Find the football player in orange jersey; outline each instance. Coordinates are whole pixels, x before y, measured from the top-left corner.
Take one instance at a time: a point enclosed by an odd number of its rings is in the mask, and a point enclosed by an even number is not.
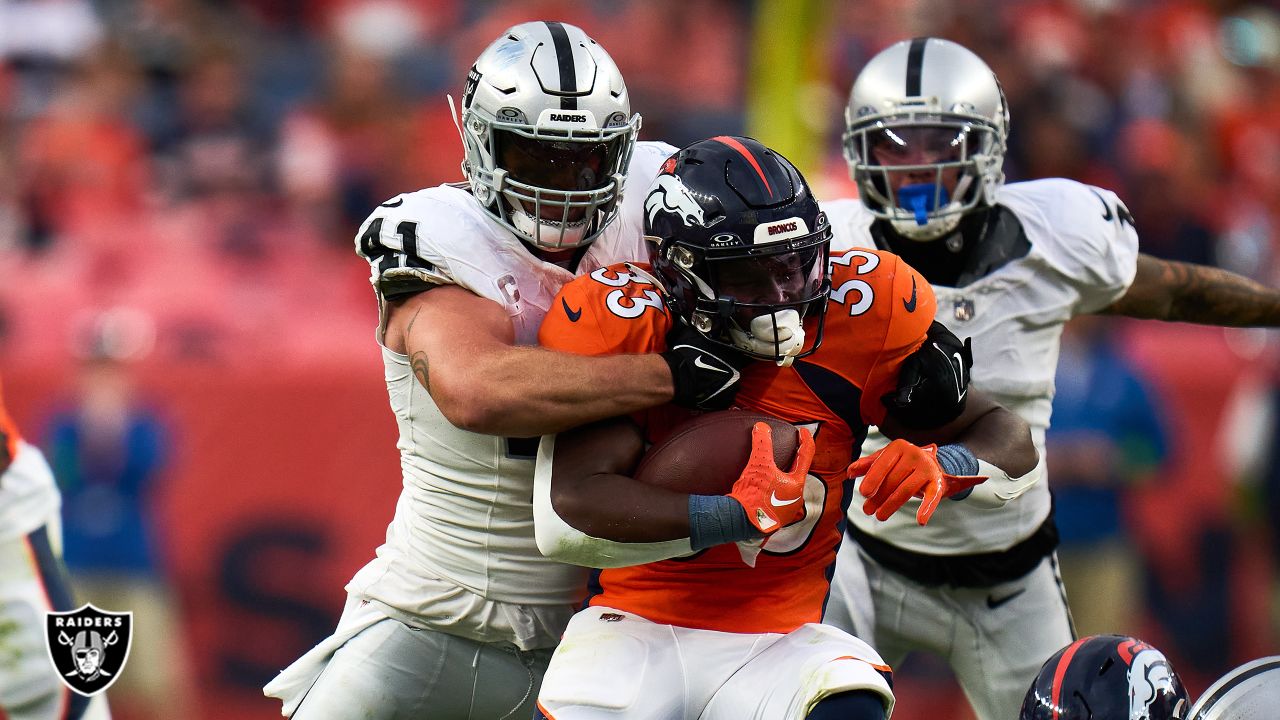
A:
[[[782,418],[805,428],[795,471],[776,469],[766,426],[756,425],[751,463],[725,496],[688,495],[638,483],[630,478],[647,441],[658,442],[686,413],[671,406],[543,438],[535,478],[535,520],[540,550],[556,559],[601,568],[587,607],[571,621],[544,680],[538,707],[548,718],[833,718],[882,720],[893,706],[888,669],[868,644],[819,623],[844,520],[849,478],[865,474],[863,511],[887,518],[913,496],[925,496],[916,521],[926,523],[944,497],[963,494],[982,481],[1003,483],[1034,470],[1038,460],[1026,423],[986,398],[967,391],[968,348],[933,321],[934,299],[925,280],[892,253],[856,250],[828,259],[830,227],[799,172],[785,159],[749,138],[719,137],[693,144],[669,159],[646,196],[646,234],[659,244],[653,268],[629,263],[602,268],[565,286],[540,329],[540,343],[588,355],[659,350],[672,324],[684,322],[707,337],[759,360],[743,368],[737,405]],[[872,422],[901,438],[874,457],[850,465]]]
[[[0,716],[14,720],[109,719],[105,693],[90,697],[71,692],[61,681],[46,648],[46,612],[76,610],[68,576],[61,562],[60,495],[50,468],[39,448],[23,440],[7,410],[0,384],[0,625],[5,626],[4,662],[0,667]]]

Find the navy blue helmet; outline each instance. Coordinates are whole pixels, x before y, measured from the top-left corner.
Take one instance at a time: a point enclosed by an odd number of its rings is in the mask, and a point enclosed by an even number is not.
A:
[[[1044,664],[1025,697],[1018,720],[1185,720],[1189,710],[1189,699],[1180,679],[1163,653],[1140,640],[1120,635],[1095,635],[1078,640],[1059,651]]]
[[[826,273],[831,227],[802,175],[787,159],[755,140],[743,137],[720,136],[690,144],[667,160],[645,199],[645,234],[658,243],[653,268],[667,290],[675,315],[712,340],[735,348],[752,357],[785,363],[813,352],[820,343],[830,282]]]

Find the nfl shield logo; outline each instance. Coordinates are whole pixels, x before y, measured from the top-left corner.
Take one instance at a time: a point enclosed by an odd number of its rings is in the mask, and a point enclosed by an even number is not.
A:
[[[968,299],[957,299],[954,303],[954,318],[958,321],[967,321],[973,318],[975,310],[973,301]]]
[[[104,691],[116,681],[127,660],[130,647],[133,612],[114,613],[101,610],[88,603],[74,611],[68,612],[51,612],[46,614],[46,646],[51,660],[62,680],[72,691],[85,696],[92,696]]]

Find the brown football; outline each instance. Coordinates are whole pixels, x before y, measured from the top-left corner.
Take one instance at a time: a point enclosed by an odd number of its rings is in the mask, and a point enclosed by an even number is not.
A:
[[[746,465],[751,449],[751,429],[756,422],[763,421],[771,425],[775,463],[784,470],[791,467],[798,444],[798,433],[794,426],[778,418],[744,410],[727,410],[699,415],[681,424],[668,437],[645,452],[633,476],[644,483],[688,494],[719,495],[728,493]]]

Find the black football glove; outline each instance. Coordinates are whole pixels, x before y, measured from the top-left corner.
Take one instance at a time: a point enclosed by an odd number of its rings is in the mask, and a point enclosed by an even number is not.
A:
[[[972,363],[971,339],[961,341],[943,325],[935,321],[927,332],[926,340],[919,349],[902,362],[897,388],[881,398],[890,415],[907,428],[920,430],[937,428],[954,420],[964,411]]]
[[[676,319],[666,337],[668,350],[661,354],[670,367],[675,391],[673,402],[682,407],[701,410],[721,410],[730,407],[736,395],[740,378],[740,371],[751,359],[721,344],[712,341],[682,321]]]

